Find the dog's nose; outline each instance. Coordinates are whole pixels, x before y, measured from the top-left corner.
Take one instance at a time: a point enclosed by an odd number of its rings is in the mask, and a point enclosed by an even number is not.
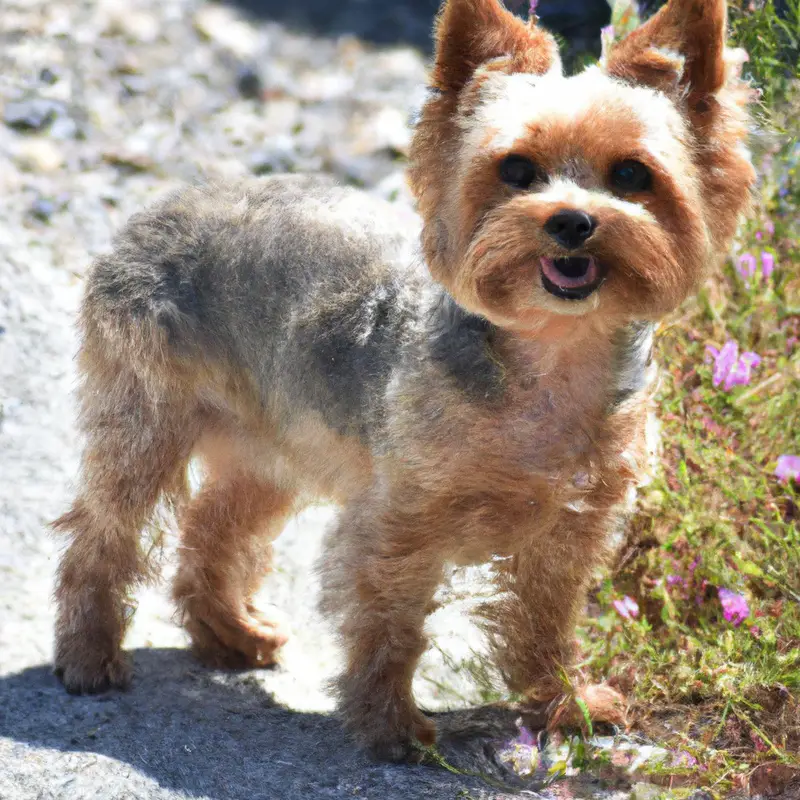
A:
[[[592,234],[596,227],[596,220],[583,211],[571,209],[567,209],[558,212],[549,218],[544,225],[545,231],[562,246],[568,249],[575,249],[581,246]]]

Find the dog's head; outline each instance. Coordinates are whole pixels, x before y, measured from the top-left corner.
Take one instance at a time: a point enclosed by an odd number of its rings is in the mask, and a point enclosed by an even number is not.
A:
[[[410,178],[424,222],[423,245],[433,277],[445,285],[461,305],[506,328],[533,331],[566,316],[626,320],[655,318],[676,307],[696,286],[707,265],[726,251],[749,197],[754,174],[746,148],[748,87],[738,78],[743,53],[725,49],[726,9],[724,0],[673,0],[642,26],[612,47],[601,63],[569,78],[563,75],[556,44],[549,33],[512,15],[496,0],[446,0],[438,20],[431,94],[423,109],[412,144]]]

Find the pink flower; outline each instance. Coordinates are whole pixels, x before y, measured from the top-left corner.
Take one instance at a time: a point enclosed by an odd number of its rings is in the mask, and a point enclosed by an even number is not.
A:
[[[763,235],[761,231],[757,231],[755,235],[755,237],[757,241],[761,241],[763,239]]]
[[[639,608],[637,602],[631,597],[626,595],[620,600],[615,600],[612,604],[618,613],[624,618],[628,620],[636,619],[639,613]]]
[[[762,273],[765,278],[769,278],[772,274],[775,268],[775,259],[773,254],[763,250],[761,254]]]
[[[668,585],[671,586],[679,585],[684,586],[686,585],[686,580],[682,576],[675,574],[669,574],[666,579]]]
[[[745,253],[739,257],[736,268],[741,277],[746,279],[750,278],[755,274],[757,265],[755,256],[749,253]]]
[[[765,223],[764,227],[767,232],[770,236],[774,235],[775,229],[774,223],[770,220],[769,220]]]
[[[536,10],[538,6],[539,0],[530,0],[529,7],[529,12],[531,17],[536,17]]]
[[[718,588],[718,595],[723,609],[723,613],[726,620],[733,623],[736,628],[750,615],[750,610],[746,598],[742,595],[725,588]]]
[[[800,482],[800,456],[794,455],[783,455],[778,458],[776,468],[774,474],[781,482],[788,483],[791,481]]]
[[[761,363],[761,357],[754,352],[746,351],[739,356],[737,342],[730,340],[719,350],[710,345],[706,347],[706,363],[714,360],[714,366],[712,380],[715,387],[723,383],[723,389],[729,391],[734,385],[746,385],[750,383],[752,369]]]

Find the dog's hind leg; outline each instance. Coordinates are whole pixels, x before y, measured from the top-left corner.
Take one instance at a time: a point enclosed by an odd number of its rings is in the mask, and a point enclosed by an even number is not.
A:
[[[162,496],[176,497],[186,490],[186,469],[200,421],[174,390],[160,392],[142,381],[126,361],[110,354],[109,347],[89,340],[80,354],[83,382],[80,395],[81,425],[86,438],[82,461],[79,492],[70,510],[53,523],[56,529],[69,534],[70,542],[59,563],[55,593],[57,604],[55,671],[71,693],[96,692],[112,687],[124,687],[130,679],[130,669],[120,650],[133,607],[130,601],[131,590],[148,576],[147,551],[141,540],[143,530]]]
[[[252,603],[252,597],[271,565],[272,541],[281,531],[294,503],[295,495],[247,474],[235,473],[213,477],[187,509],[182,523],[179,569],[174,583],[173,594],[197,657],[209,666],[231,668],[265,667],[274,663],[276,652],[286,640]]]

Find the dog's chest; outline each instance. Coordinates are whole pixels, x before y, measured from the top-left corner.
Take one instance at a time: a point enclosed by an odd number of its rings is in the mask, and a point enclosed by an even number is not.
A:
[[[487,415],[482,424],[493,432],[486,440],[496,442],[496,452],[493,459],[484,457],[484,463],[497,462],[505,471],[556,481],[569,480],[574,473],[586,472],[597,459],[595,443],[606,440],[609,430],[607,416],[603,411],[603,396],[578,396],[564,380],[544,381],[529,389],[511,391],[494,415]]]

